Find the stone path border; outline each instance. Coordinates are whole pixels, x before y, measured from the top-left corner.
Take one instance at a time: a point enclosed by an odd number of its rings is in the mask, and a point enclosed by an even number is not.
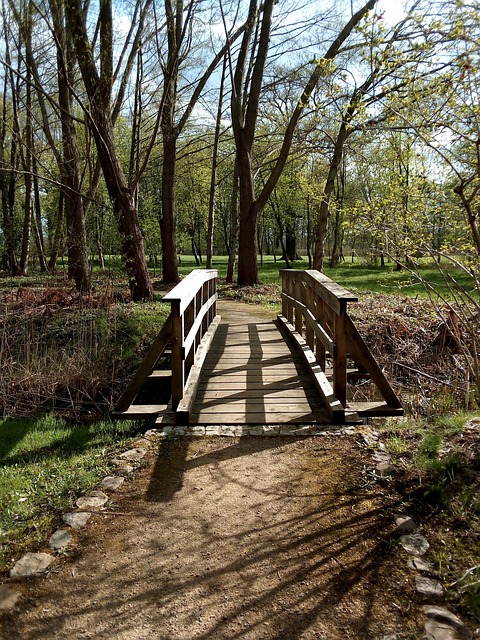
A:
[[[323,428],[316,426],[280,425],[263,425],[243,426],[219,425],[215,426],[166,426],[161,429],[152,429],[133,442],[135,446],[121,454],[110,462],[123,474],[131,474],[140,464],[151,444],[168,437],[192,437],[293,436],[360,435],[366,448],[370,450],[375,473],[387,474],[393,470],[391,459],[379,439],[379,433],[368,427],[343,426],[339,427],[330,426]],[[400,544],[409,555],[408,565],[415,573],[416,592],[427,603],[421,608],[425,618],[424,628],[426,640],[469,640],[472,635],[462,621],[454,614],[440,604],[446,596],[443,587],[433,575],[431,564],[423,559],[430,546],[426,538],[417,532],[418,526],[407,514],[397,513],[394,518]],[[96,512],[102,513],[110,498],[101,489],[113,492],[121,486],[126,478],[122,475],[110,476],[103,478],[98,489],[76,500],[77,511],[65,514],[62,519],[71,530],[76,530],[86,525],[92,514]],[[10,578],[17,579],[46,574],[57,557],[49,553],[26,553],[11,569]],[[21,594],[14,584],[0,584],[0,611],[13,611],[21,598]],[[74,536],[67,529],[58,529],[49,539],[49,548],[58,555],[74,542]]]

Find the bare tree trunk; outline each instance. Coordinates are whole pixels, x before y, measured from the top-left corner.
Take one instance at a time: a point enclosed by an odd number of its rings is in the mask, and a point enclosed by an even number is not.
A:
[[[214,141],[212,157],[212,166],[209,197],[208,220],[207,236],[206,259],[206,268],[209,269],[212,267],[212,262],[214,238],[215,208],[216,180],[219,142],[220,136],[223,101],[223,95],[227,61],[227,57],[225,55],[222,71],[219,93],[219,97],[216,120],[215,126]]]
[[[35,242],[36,243],[41,273],[45,273],[47,270],[47,262],[45,252],[41,214],[41,205],[36,163],[35,156],[34,154],[32,159],[33,179],[34,205],[34,214],[32,219]]]
[[[356,109],[351,105],[347,110],[347,114],[343,118],[336,140],[322,199],[318,218],[313,263],[313,268],[322,271],[323,267],[325,248],[325,243],[328,227],[328,221],[330,214],[330,201],[335,187],[335,183],[343,154],[343,148],[348,135],[348,125]]]
[[[176,135],[169,136],[164,133],[163,142],[163,148],[164,152],[162,174],[162,210],[160,224],[162,243],[162,249],[163,259],[162,263],[163,277],[164,282],[175,283],[179,281],[179,277],[176,244],[175,182],[176,164]]]
[[[106,0],[102,3],[100,19],[101,69],[99,74],[96,69],[92,51],[87,37],[85,16],[80,4],[80,0],[70,0],[66,5],[67,26],[75,44],[77,57],[90,105],[89,115],[91,128],[108,191],[111,198],[118,225],[123,238],[122,247],[126,269],[132,280],[131,285],[132,297],[136,300],[153,297],[153,288],[148,270],[141,231],[133,195],[121,166],[114,138],[112,118],[110,114],[110,99],[112,84],[112,13],[111,0]]]
[[[232,192],[230,202],[230,235],[228,255],[228,264],[227,269],[226,282],[231,284],[234,280],[234,276],[238,239],[238,232],[239,228],[238,223],[238,171],[237,162],[235,162],[232,186]]]
[[[65,200],[64,195],[62,190],[60,190],[56,224],[52,247],[48,266],[48,270],[51,272],[55,270],[61,244],[63,237],[64,204]]]
[[[14,186],[14,166],[16,162],[16,149],[15,134],[12,135],[10,155],[10,170],[8,170],[5,155],[6,136],[7,124],[7,97],[8,75],[9,74],[5,73],[4,84],[2,98],[2,120],[0,134],[0,180],[1,200],[3,215],[3,231],[5,239],[5,252],[7,265],[12,275],[18,275],[18,266],[15,252],[14,241],[14,226],[13,210],[14,200],[11,202],[11,195],[14,199],[15,189],[10,188],[13,183]],[[9,65],[10,61],[8,42],[8,37],[6,40],[6,60]]]
[[[256,228],[258,215],[267,202],[282,173],[290,151],[294,133],[301,115],[324,71],[324,61],[334,59],[344,42],[367,12],[375,6],[377,0],[370,0],[358,11],[354,14],[340,32],[323,57],[314,68],[286,128],[281,148],[276,162],[258,198],[255,197],[251,167],[252,150],[258,113],[259,101],[271,33],[271,22],[274,0],[265,0],[262,6],[262,22],[254,66],[245,110],[241,98],[244,94],[246,64],[251,38],[256,20],[259,14],[256,0],[250,0],[248,26],[244,34],[238,57],[234,76],[231,105],[232,121],[239,167],[240,193],[240,225],[238,283],[242,285],[249,285],[258,283],[258,271],[256,259]]]
[[[24,219],[22,239],[22,247],[20,261],[20,270],[23,276],[28,274],[28,268],[30,237],[32,218],[32,148],[33,136],[31,86],[31,71],[27,65],[26,108],[25,141],[26,143],[24,152],[22,154],[22,166],[24,173],[25,192],[24,197]],[[31,43],[31,26],[30,5],[27,10],[26,22],[27,46]],[[17,122],[18,131],[20,131],[20,126]]]

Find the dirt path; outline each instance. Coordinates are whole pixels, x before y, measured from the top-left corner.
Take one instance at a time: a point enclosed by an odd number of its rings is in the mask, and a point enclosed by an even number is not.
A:
[[[414,637],[408,611],[413,587],[407,584],[405,557],[391,543],[391,513],[385,512],[385,497],[361,489],[362,452],[352,436],[329,436],[297,440],[290,438],[222,438],[163,441],[158,452],[152,450],[144,467],[113,496],[110,508],[123,515],[95,515],[93,524],[76,537],[75,549],[48,577],[26,582],[24,603],[6,627],[7,639],[105,639],[126,640],[147,638],[176,640],[277,638],[382,639],[397,631],[399,638]]]

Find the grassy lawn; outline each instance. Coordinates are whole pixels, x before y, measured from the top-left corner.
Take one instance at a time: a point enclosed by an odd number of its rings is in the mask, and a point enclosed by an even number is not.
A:
[[[353,263],[347,261],[332,269],[325,267],[324,274],[351,291],[413,296],[425,296],[425,288],[421,280],[413,274],[405,270],[396,270],[395,263],[388,263],[384,266],[371,266],[358,259]],[[446,285],[445,276],[454,278],[463,287],[467,290],[471,290],[473,284],[471,278],[464,272],[448,264],[442,264],[442,272],[433,263],[419,265],[417,274],[441,293],[447,293],[448,289]],[[264,256],[263,265],[259,264],[259,279],[264,284],[280,284],[279,270],[285,268],[285,263],[279,260],[275,262],[273,256]],[[213,268],[218,269],[219,279],[225,279],[228,260],[226,256],[215,256],[213,260]],[[197,267],[193,256],[186,255],[181,257],[180,273],[186,276],[192,269],[204,267]],[[308,260],[293,262],[292,269],[308,269]]]
[[[43,545],[48,537],[61,522],[61,515],[71,509],[75,500],[91,489],[108,470],[108,463],[115,451],[125,447],[127,440],[138,432],[139,423],[129,422],[116,423],[100,422],[89,425],[71,425],[49,416],[34,420],[20,420],[6,419],[0,422],[0,573],[7,570],[13,557],[17,558],[24,552],[33,550]]]

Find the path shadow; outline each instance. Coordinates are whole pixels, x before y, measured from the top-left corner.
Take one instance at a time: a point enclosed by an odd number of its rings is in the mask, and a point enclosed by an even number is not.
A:
[[[282,437],[260,436],[245,436],[239,438],[228,447],[220,446],[218,449],[192,459],[187,458],[192,439],[186,437],[170,439],[166,438],[161,441],[146,493],[146,500],[153,502],[170,502],[183,485],[183,476],[189,470],[208,465],[215,465],[219,462],[252,455],[252,453],[284,447],[286,441],[293,442],[300,438],[290,437],[286,438]],[[246,447],[247,442],[252,446]]]

